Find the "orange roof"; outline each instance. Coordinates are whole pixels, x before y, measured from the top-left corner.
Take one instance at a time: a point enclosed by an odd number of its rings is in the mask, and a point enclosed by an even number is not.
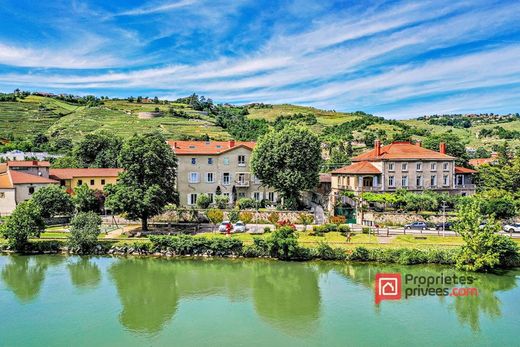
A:
[[[14,184],[18,184],[41,183],[45,183],[49,184],[58,183],[58,182],[52,179],[40,176],[34,175],[19,171],[15,170],[9,170],[8,173],[10,175],[11,181]]]
[[[380,147],[380,156],[376,156],[376,148],[355,157],[351,160],[356,162],[363,161],[367,161],[386,160],[393,159],[397,160],[402,159],[441,159],[451,160],[455,159],[454,157],[431,150],[422,147],[408,142],[395,142],[388,145]]]
[[[0,174],[0,189],[14,188],[13,187],[13,185],[8,174],[6,173],[2,173],[4,174]]]
[[[473,174],[478,172],[475,170],[463,167],[460,167],[456,166],[455,169],[455,173],[458,174]]]
[[[256,144],[255,142],[239,141],[229,140],[231,141],[182,141],[168,140],[167,143],[171,146],[173,151],[178,155],[213,155],[220,154],[238,147],[244,147],[248,148],[252,150]]]
[[[490,163],[491,163],[497,160],[496,156],[495,158],[491,157],[493,158],[482,158],[470,159],[469,162],[470,165],[475,167]]]
[[[6,166],[13,167],[50,167],[50,162],[48,161],[8,161]]]
[[[75,177],[117,177],[119,173],[124,170],[120,168],[65,168],[63,169],[50,169],[50,177],[58,180],[65,179],[71,179]]]
[[[5,163],[0,163],[0,173],[5,173],[7,170],[7,164]]]
[[[363,161],[361,162],[357,162],[352,164],[348,166],[343,167],[333,171],[330,173],[343,174],[381,174],[381,171],[374,166],[374,165],[367,161]]]

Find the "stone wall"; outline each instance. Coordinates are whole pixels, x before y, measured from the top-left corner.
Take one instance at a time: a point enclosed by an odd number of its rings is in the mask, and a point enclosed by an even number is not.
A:
[[[428,214],[405,213],[383,212],[364,212],[364,221],[371,221],[376,224],[381,225],[391,225],[400,226],[417,221],[427,222],[434,223],[440,223],[444,221],[444,217],[440,214],[434,214],[436,215]],[[446,218],[447,222],[454,217],[448,214],[447,213]]]

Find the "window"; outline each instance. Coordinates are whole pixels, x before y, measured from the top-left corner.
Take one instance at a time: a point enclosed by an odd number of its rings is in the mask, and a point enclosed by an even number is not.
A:
[[[245,196],[246,196],[244,192],[239,192],[238,195],[239,198],[245,198]]]
[[[209,172],[207,173],[206,174],[206,182],[208,183],[212,183],[216,182],[214,180],[214,174],[213,172]]]
[[[408,176],[402,176],[402,182],[401,182],[403,187],[407,187],[408,185]]]
[[[390,187],[395,187],[395,183],[394,176],[389,176],[388,181],[389,188]]]
[[[188,205],[195,205],[197,200],[197,194],[195,193],[191,193],[189,194],[188,195]]]
[[[418,162],[417,164],[416,162],[416,170],[418,171],[422,171],[422,163]]]
[[[211,203],[215,202],[214,201],[214,193],[210,192],[208,193],[207,194],[209,198]]]
[[[275,193],[273,192],[268,192],[268,200],[272,202],[275,202]]]
[[[437,176],[433,175],[432,177],[431,175],[430,182],[430,186],[435,187],[437,184]]]
[[[32,195],[35,191],[35,187],[29,187],[28,190],[29,195]]]
[[[225,165],[229,165],[229,158],[228,157],[224,157],[223,160],[223,164]]]
[[[196,158],[191,158],[191,164],[195,165],[196,163]]]
[[[77,185],[80,186],[84,183],[83,182],[82,180],[78,180]]]
[[[208,158],[208,164],[211,165],[213,164],[213,158],[209,157],[211,158]]]
[[[464,176],[462,175],[457,175],[456,178],[456,184],[459,186],[463,186],[464,184]]]
[[[402,171],[407,171],[408,169],[408,163],[402,163],[401,166]]]
[[[449,177],[448,175],[444,175],[443,178],[443,185],[445,186],[449,186]]]
[[[189,183],[199,183],[199,173],[197,172],[190,172],[189,175]]]
[[[241,166],[245,166],[245,155],[238,155],[238,165]]]
[[[105,185],[106,182],[105,179],[101,179],[101,185]]]
[[[90,183],[91,186],[95,185],[95,181],[96,180],[92,179],[91,178]]]
[[[431,171],[436,171],[437,167],[436,169],[436,163],[431,163],[430,166]]]
[[[229,185],[231,180],[230,173],[223,173],[223,184],[225,185]]]
[[[65,180],[60,180],[60,186],[63,186],[61,187],[65,186],[66,182]]]
[[[444,171],[448,171],[449,169],[449,164],[450,163],[447,162],[443,163],[443,169]]]
[[[394,163],[389,163],[388,165],[388,169],[389,171],[393,171],[395,170],[395,166]]]
[[[5,198],[5,192],[0,192],[0,197],[1,199]]]
[[[260,201],[261,199],[261,193],[259,192],[253,192],[253,199],[257,201]]]
[[[416,177],[416,186],[418,187],[422,187],[423,185],[423,177],[419,175],[419,176]]]

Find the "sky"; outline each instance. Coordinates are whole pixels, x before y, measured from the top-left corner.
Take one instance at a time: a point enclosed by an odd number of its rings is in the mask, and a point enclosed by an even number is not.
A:
[[[8,92],[18,88],[25,90],[115,97],[144,96],[173,99],[195,93],[211,98],[216,102],[241,104],[253,102],[298,104],[339,111],[363,111],[384,117],[400,119],[432,114],[487,112],[502,113],[520,113],[520,1],[441,0],[429,1],[225,0],[156,0],[147,2],[130,0],[64,0],[44,1],[0,0],[0,91]]]

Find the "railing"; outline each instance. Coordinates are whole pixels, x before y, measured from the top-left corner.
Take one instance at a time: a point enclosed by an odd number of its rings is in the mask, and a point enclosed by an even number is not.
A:
[[[250,181],[248,180],[241,181],[239,180],[240,181],[235,181],[235,186],[238,187],[249,187],[250,185]]]
[[[457,189],[476,189],[476,185],[474,184],[461,184],[463,185],[456,184],[455,187]]]

